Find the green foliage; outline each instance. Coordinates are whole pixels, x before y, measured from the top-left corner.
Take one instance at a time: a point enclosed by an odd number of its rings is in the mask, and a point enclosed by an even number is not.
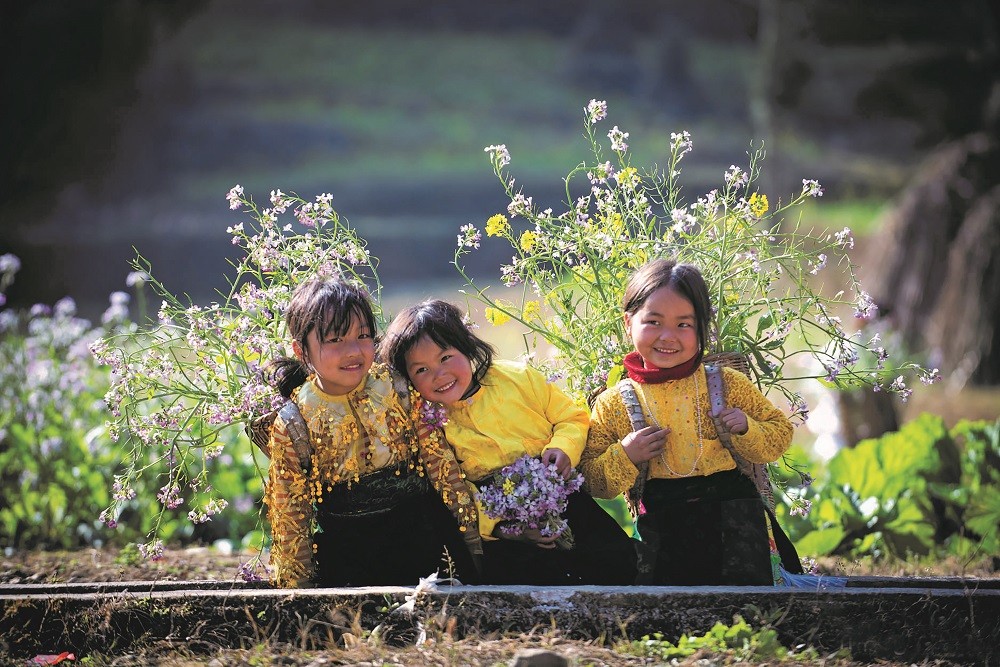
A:
[[[812,505],[807,517],[788,514],[782,522],[802,554],[858,556],[869,554],[880,557],[955,553],[961,555],[977,551],[997,553],[1000,518],[1000,422],[963,421],[948,431],[941,417],[924,413],[895,432],[863,441],[855,447],[841,450],[828,462],[827,475],[799,494]]]
[[[734,660],[747,662],[781,660],[788,658],[815,659],[817,655],[813,649],[806,649],[800,652],[791,651],[782,645],[774,628],[767,625],[756,630],[740,616],[736,615],[731,626],[718,621],[705,635],[692,635],[684,634],[675,642],[666,641],[661,633],[655,633],[615,646],[618,652],[641,657],[668,661],[685,659],[698,652],[707,652],[714,655],[721,655]]]
[[[107,422],[108,408],[104,401],[113,383],[111,372],[97,364],[91,354],[105,337],[131,337],[138,329],[128,318],[128,294],[115,292],[99,327],[77,316],[74,302],[66,297],[51,307],[37,305],[28,312],[0,312],[0,486],[0,547],[66,549],[111,542],[120,545],[137,540],[155,528],[164,538],[179,541],[225,538],[240,540],[255,524],[254,494],[260,495],[259,475],[251,475],[255,468],[238,465],[241,457],[226,456],[207,465],[218,472],[214,480],[215,489],[236,501],[241,510],[212,526],[211,531],[194,527],[185,517],[161,516],[150,509],[159,506],[157,497],[162,491],[152,478],[144,479],[126,489],[119,484],[110,484],[140,459],[122,460],[123,440]],[[113,531],[99,517],[112,501],[118,503],[121,522]],[[13,271],[5,271],[0,279],[0,290],[10,283]],[[242,443],[231,442],[230,452],[238,446],[248,452],[249,444],[244,436]],[[129,280],[142,291],[142,279],[135,274]],[[1,263],[11,266],[10,255]]]
[[[627,141],[629,134],[614,126],[607,134],[610,147],[595,128],[607,116],[607,104],[592,100],[585,110],[585,133],[592,157],[572,169],[565,179],[564,210],[553,211],[524,193],[510,172],[511,157],[505,145],[486,147],[493,169],[510,202],[505,214],[495,214],[484,223],[486,236],[501,239],[514,252],[510,263],[501,267],[502,291],[478,285],[465,265],[481,245],[482,235],[473,224],[461,227],[454,262],[475,297],[485,305],[487,319],[496,326],[515,319],[525,330],[526,348],[532,363],[565,380],[568,390],[580,399],[615,381],[622,371],[621,360],[632,348],[622,321],[622,296],[630,274],[651,259],[667,255],[698,266],[705,278],[714,307],[708,352],[740,352],[751,359],[751,371],[760,388],[784,392],[796,414],[806,412],[801,397],[789,388],[789,380],[816,379],[835,387],[867,386],[907,396],[906,372],[931,380],[937,374],[910,362],[889,366],[881,335],[873,330],[863,336],[842,324],[841,313],[850,312],[863,324],[872,319],[877,309],[858,281],[848,252],[855,246],[850,229],[816,234],[784,218],[824,192],[818,182],[803,178],[801,190],[786,197],[758,189],[764,155],[763,147],[751,149],[746,167],[732,165],[723,173],[721,186],[688,203],[682,195],[681,161],[694,147],[688,132],[673,133],[661,166],[635,166]],[[829,295],[819,281],[830,281],[839,292]]]
[[[107,325],[95,328],[89,321],[77,317],[73,300],[62,299],[51,308],[39,304],[29,312],[0,312],[0,545],[18,548],[75,548],[107,539],[96,517],[109,498],[106,475],[118,463],[113,450],[115,445],[103,425],[105,414],[101,399],[109,378],[91,361],[87,346],[95,339],[120,325],[109,316]],[[0,283],[0,290],[12,280],[13,270]]]

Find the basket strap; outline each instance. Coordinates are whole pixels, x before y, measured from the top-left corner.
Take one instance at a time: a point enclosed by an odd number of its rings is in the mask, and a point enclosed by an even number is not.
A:
[[[720,441],[732,456],[739,470],[753,482],[758,492],[770,522],[772,536],[783,567],[789,572],[795,574],[803,574],[803,569],[796,549],[780,525],[775,514],[775,502],[773,489],[765,465],[750,463],[736,451],[732,443],[732,436],[728,429],[718,416],[725,406],[725,389],[720,365],[713,363],[705,363],[710,405],[710,415],[716,428]]]
[[[755,464],[747,460],[735,450],[730,431],[718,416],[726,405],[725,390],[721,366],[712,362],[704,364],[708,388],[710,415],[715,426],[720,441],[733,458],[739,470],[751,480],[767,506],[773,511],[775,503],[773,493],[765,465]]]
[[[632,382],[626,378],[618,382],[617,388],[623,400],[633,431],[637,431],[646,427],[647,423],[643,411]],[[627,501],[630,511],[635,518],[639,515],[639,508],[642,498],[649,467],[649,460],[637,464],[638,473],[632,486],[627,493]]]
[[[282,419],[286,426],[287,431],[300,462],[303,472],[308,474],[311,465],[312,445],[308,427],[296,403],[289,398],[279,410],[278,414]]]

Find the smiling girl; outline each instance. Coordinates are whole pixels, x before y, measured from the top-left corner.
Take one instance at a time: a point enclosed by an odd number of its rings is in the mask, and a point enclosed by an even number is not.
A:
[[[462,478],[452,452],[423,439],[418,421],[419,399],[384,365],[374,364],[376,323],[367,292],[358,286],[332,278],[314,278],[300,285],[291,298],[285,317],[294,357],[278,359],[270,365],[274,385],[293,405],[280,410],[271,429],[269,449],[271,460],[266,496],[273,539],[270,561],[279,586],[412,585],[442,567],[444,553],[465,580],[474,579],[475,571],[461,531],[465,530],[473,547],[479,542],[471,491]],[[308,431],[309,449],[301,452],[293,435],[299,413]]]
[[[617,386],[606,390],[594,401],[587,447],[580,464],[589,490],[595,497],[608,498],[644,485],[641,498],[633,498],[634,505],[643,504],[638,519],[638,532],[654,555],[647,583],[659,585],[741,584],[774,584],[764,506],[752,481],[741,473],[733,456],[721,443],[710,413],[708,380],[702,360],[708,342],[712,309],[704,278],[695,266],[659,258],[641,267],[628,281],[623,298],[624,327],[635,348],[623,361],[646,426],[634,432],[622,392]],[[776,461],[790,446],[793,428],[788,419],[741,372],[724,367],[722,377],[727,406],[717,414],[739,456],[755,464]]]
[[[530,365],[494,359],[494,348],[474,334],[466,324],[459,308],[440,300],[430,300],[402,310],[390,324],[378,354],[407,377],[423,398],[444,405],[447,418],[443,430],[465,473],[479,488],[492,482],[499,471],[527,453],[555,466],[564,477],[569,477],[585,446],[588,423],[587,412]],[[579,491],[571,495],[565,515],[577,545],[569,551],[555,547],[556,538],[532,530],[510,537],[498,527],[498,522],[480,512],[479,525],[483,542],[483,583],[551,585],[594,584],[627,584],[634,578],[634,553],[630,539],[618,525],[589,495]]]

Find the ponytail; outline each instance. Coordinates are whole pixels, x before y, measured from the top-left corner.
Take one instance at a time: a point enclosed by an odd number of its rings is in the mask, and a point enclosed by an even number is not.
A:
[[[275,387],[283,398],[290,398],[293,391],[306,382],[309,372],[304,363],[298,359],[285,357],[274,360],[268,364],[267,379],[268,383]]]

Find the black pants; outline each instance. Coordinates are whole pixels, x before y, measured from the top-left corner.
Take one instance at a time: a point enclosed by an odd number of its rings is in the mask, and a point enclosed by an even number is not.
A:
[[[640,560],[651,566],[638,582],[657,585],[773,585],[768,532],[763,504],[753,484],[736,469],[706,476],[669,480],[654,479],[647,481],[642,499],[647,512],[638,519],[638,531],[644,542],[638,545]]]
[[[635,580],[635,552],[632,539],[625,533],[616,521],[587,494],[578,491],[569,496],[567,509],[564,515],[573,534],[575,544],[572,549],[543,549],[531,543],[502,539],[484,542],[483,571],[483,583],[496,584],[547,585],[630,585]]]
[[[366,483],[364,478],[349,489],[339,484],[325,494],[317,513],[319,531],[314,536],[316,573],[316,583],[321,586],[414,585],[436,571],[441,576],[456,576],[464,583],[475,583],[477,574],[454,517],[425,479],[410,473],[411,477],[394,478],[386,475]],[[360,501],[350,502],[350,496],[360,497]]]

